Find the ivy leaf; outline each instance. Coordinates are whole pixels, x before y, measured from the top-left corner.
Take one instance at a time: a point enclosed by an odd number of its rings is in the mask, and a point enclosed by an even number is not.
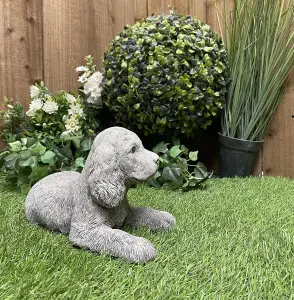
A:
[[[198,157],[198,151],[190,151],[189,155],[189,159],[193,161],[197,161]]]
[[[85,139],[81,142],[81,151],[89,151],[91,148],[93,143],[93,139],[89,138]]]
[[[38,157],[34,156],[31,157],[24,161],[20,163],[20,166],[23,167],[28,167],[32,168],[37,166],[38,164]]]
[[[37,143],[32,147],[31,148],[32,150],[40,154],[44,154],[46,150],[46,147],[45,147],[39,142]]]
[[[29,192],[31,188],[30,185],[25,183],[25,184],[20,185],[20,190],[22,195],[27,195]]]
[[[170,144],[169,143],[165,143],[162,141],[153,148],[152,151],[158,154],[159,153],[166,153],[168,152],[168,148],[166,147]]]
[[[196,166],[197,167],[199,171],[201,171],[204,176],[207,176],[208,172],[206,167],[203,163],[199,162],[198,162]]]
[[[40,158],[43,163],[53,165],[54,163],[54,158],[56,155],[53,151],[49,150],[45,152],[41,157],[42,158]]]
[[[47,176],[49,172],[48,171],[47,166],[34,166],[32,169],[32,171],[28,178],[33,182],[36,182],[40,180],[46,176]]]
[[[207,169],[203,163],[199,162],[194,169],[194,175],[197,179],[201,179],[208,176],[208,174]]]
[[[73,155],[71,150],[68,146],[60,147],[53,145],[52,148],[52,150],[61,161],[67,160],[65,161],[71,160],[73,159]]]
[[[14,141],[16,142],[9,143],[9,147],[10,146],[12,151],[15,152],[17,152],[21,150],[21,142],[19,141]]]
[[[188,155],[189,151],[189,150],[186,146],[182,145],[181,146],[180,148],[185,155]]]
[[[180,149],[180,145],[175,145],[177,146],[173,146],[169,151],[170,156],[173,158],[175,158],[182,153],[182,150]]]
[[[84,167],[85,159],[84,157],[78,157],[77,159],[76,157],[75,164],[75,168],[79,168],[79,167],[83,168]]]
[[[27,138],[27,141],[26,146],[29,148],[36,144],[38,141],[37,139],[33,138]]]
[[[169,166],[171,167],[166,167],[163,169],[162,176],[166,181],[170,181],[174,183],[176,185],[180,185],[181,183],[180,177],[181,175],[181,168],[177,166],[173,165]]]
[[[161,174],[157,171],[152,177],[146,180],[146,183],[151,186],[156,188],[160,188],[161,186],[161,185],[157,180],[160,176],[161,178]]]
[[[24,161],[28,159],[33,156],[35,155],[33,154],[32,150],[28,149],[27,150],[21,151],[20,154],[20,158],[23,162]]]
[[[10,169],[14,169],[17,161],[19,158],[21,156],[17,153],[12,153],[10,154],[4,158],[5,163],[4,164],[5,168]]]

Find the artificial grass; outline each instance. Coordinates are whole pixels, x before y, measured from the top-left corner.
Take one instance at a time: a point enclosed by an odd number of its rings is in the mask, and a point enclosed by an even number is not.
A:
[[[294,181],[288,178],[262,178],[234,179],[211,179],[206,188],[186,193],[152,189],[146,186],[139,186],[129,192],[130,202],[137,205],[146,205],[172,212],[177,220],[177,227],[169,233],[153,233],[146,229],[135,230],[125,229],[129,232],[148,238],[158,250],[158,256],[155,261],[142,265],[130,265],[121,260],[95,254],[69,245],[67,237],[30,224],[26,221],[23,210],[24,197],[4,186],[2,179],[0,186],[0,299],[148,299],[277,299],[292,298],[294,290]]]

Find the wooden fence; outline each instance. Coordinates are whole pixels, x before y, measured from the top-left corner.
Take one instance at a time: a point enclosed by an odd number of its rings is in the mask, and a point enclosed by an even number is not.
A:
[[[0,106],[4,96],[15,99],[28,108],[29,86],[37,81],[44,80],[50,90],[55,91],[62,89],[71,90],[77,89],[77,83],[74,68],[84,63],[84,57],[89,54],[95,57],[97,66],[100,67],[103,55],[107,45],[116,34],[122,30],[125,24],[133,24],[138,20],[149,15],[168,11],[168,5],[174,7],[178,13],[190,14],[211,25],[212,29],[218,31],[218,24],[213,0],[0,0]],[[294,177],[294,76],[291,75],[283,101],[274,117],[265,140],[264,148],[256,167],[255,173],[260,174],[263,166],[264,173],[270,175],[278,175]]]

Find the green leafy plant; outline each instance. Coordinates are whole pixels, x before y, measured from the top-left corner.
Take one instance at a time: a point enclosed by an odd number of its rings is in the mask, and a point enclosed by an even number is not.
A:
[[[108,48],[104,58],[103,71],[104,82],[102,96],[103,101],[114,115],[117,123],[135,131],[140,131],[147,135],[155,133],[164,135],[182,133],[188,136],[192,136],[197,128],[207,128],[211,123],[218,110],[223,107],[226,93],[227,75],[227,55],[221,39],[217,34],[211,31],[209,26],[197,20],[190,16],[176,15],[172,11],[167,15],[161,15],[149,17],[132,26],[126,26],[124,31],[116,36]]]
[[[153,148],[153,152],[159,155],[159,169],[153,177],[147,180],[147,184],[154,187],[169,187],[175,189],[187,190],[197,188],[213,175],[208,172],[204,164],[198,161],[198,151],[189,151],[189,149],[183,145],[180,145],[179,141],[174,141],[175,145],[168,149],[169,144],[162,141]]]
[[[224,32],[224,39],[227,47],[231,81],[228,88],[227,100],[222,118],[222,133],[227,136],[249,140],[263,140],[267,127],[280,100],[284,89],[286,79],[294,64],[294,39],[293,26],[294,0],[268,1],[233,0],[234,8],[232,14],[228,15],[228,0],[223,0],[225,14],[217,13],[223,20],[225,25]]]
[[[92,144],[92,138],[83,138],[79,148],[75,148],[70,142],[60,145],[51,141],[40,134],[37,138],[21,138],[21,141],[17,140],[8,144],[8,147],[0,153],[0,164],[1,168],[6,174],[6,179],[15,183],[22,193],[26,194],[32,185],[44,177],[55,172],[68,170],[81,171],[84,165],[84,163]]]
[[[0,135],[7,143],[7,147],[0,153],[0,169],[6,173],[6,179],[15,182],[22,193],[27,193],[31,186],[39,180],[51,173],[67,170],[81,171],[90,150],[95,135],[99,129],[99,110],[93,101],[97,101],[99,97],[95,89],[88,93],[86,84],[90,81],[95,69],[92,65],[92,57],[86,57],[87,63],[87,67],[80,67],[77,69],[83,72],[83,85],[80,95],[63,91],[58,92],[56,95],[51,94],[43,82],[30,87],[30,101],[29,110],[25,112],[24,107],[18,103],[14,103],[6,98],[5,103],[6,109],[0,112],[0,121],[2,128]],[[90,85],[94,85],[93,79]]]

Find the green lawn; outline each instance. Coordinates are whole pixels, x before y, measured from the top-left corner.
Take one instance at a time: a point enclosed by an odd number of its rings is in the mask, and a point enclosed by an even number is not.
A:
[[[177,220],[177,227],[170,233],[154,233],[144,229],[127,231],[151,240],[159,254],[155,261],[142,265],[130,265],[121,260],[99,255],[69,246],[66,237],[29,224],[24,217],[23,207],[24,197],[3,185],[3,179],[0,184],[0,299],[133,299],[290,299],[294,293],[294,181],[289,179],[275,178],[250,178],[248,179],[211,179],[205,189],[185,193],[154,189],[144,186],[131,190],[129,194],[130,202],[139,205],[147,205],[173,213]]]

